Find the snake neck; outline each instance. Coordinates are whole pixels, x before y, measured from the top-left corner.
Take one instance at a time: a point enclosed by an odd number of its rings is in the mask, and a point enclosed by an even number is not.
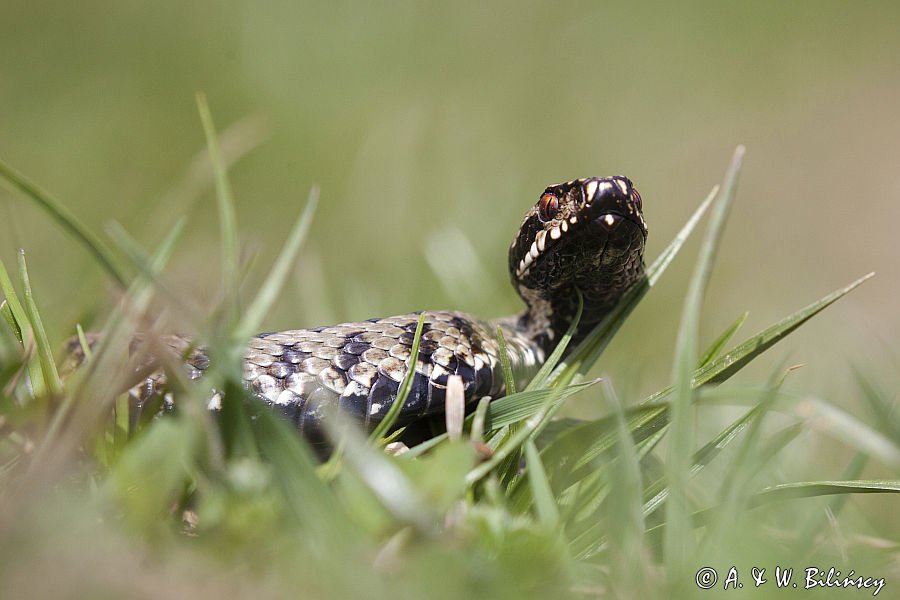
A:
[[[518,315],[515,322],[517,331],[532,345],[540,349],[545,356],[552,352],[569,328],[577,312],[577,295],[573,293],[574,302],[552,302],[526,290],[521,292],[528,305],[527,309]],[[603,317],[610,309],[606,306],[585,306],[577,327],[564,355],[569,353]]]
[[[540,348],[546,357],[553,350],[570,327],[578,312],[579,290],[582,298],[582,313],[571,340],[563,356],[569,354],[587,335],[616,305],[628,289],[644,276],[644,264],[639,256],[617,270],[602,277],[595,276],[564,289],[556,290],[551,295],[519,285],[519,292],[528,307],[517,318],[517,330],[533,344]]]

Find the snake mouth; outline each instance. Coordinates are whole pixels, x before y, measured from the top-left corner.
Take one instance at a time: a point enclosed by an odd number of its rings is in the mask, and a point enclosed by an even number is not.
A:
[[[587,219],[581,219],[574,215],[544,230],[538,231],[529,249],[520,260],[516,269],[516,277],[521,278],[525,277],[538,265],[546,260],[555,261],[550,259],[564,252],[566,245],[573,244],[583,249],[594,248],[604,248],[610,237],[615,236],[620,228],[640,228],[640,223],[634,219],[617,212],[605,212]]]
[[[597,227],[601,227],[610,232],[615,230],[624,223],[627,222],[636,227],[640,228],[640,222],[633,217],[616,212],[607,212],[592,219],[592,224]]]

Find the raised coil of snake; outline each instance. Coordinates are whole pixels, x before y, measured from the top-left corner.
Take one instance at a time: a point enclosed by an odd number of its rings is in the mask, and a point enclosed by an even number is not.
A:
[[[487,321],[462,313],[442,310],[426,311],[411,390],[401,409],[396,426],[409,425],[444,413],[448,376],[461,376],[466,408],[471,409],[482,397],[500,398],[505,391],[496,330],[501,328],[516,379],[522,384],[533,376],[569,327],[578,309],[578,291],[583,299],[582,312],[570,349],[612,309],[629,287],[644,275],[643,253],[647,232],[640,195],[626,176],[579,179],[547,187],[536,204],[527,211],[509,250],[510,279],[528,307],[520,314]],[[396,399],[399,387],[411,364],[411,349],[420,312],[339,325],[258,334],[248,342],[243,361],[243,384],[254,398],[281,411],[300,431],[317,438],[323,417],[336,405],[371,429],[382,420]],[[191,378],[199,378],[210,362],[203,348],[192,349],[189,339],[166,335],[162,340],[185,359]],[[166,377],[159,369],[131,390],[132,401],[139,409],[164,392]]]

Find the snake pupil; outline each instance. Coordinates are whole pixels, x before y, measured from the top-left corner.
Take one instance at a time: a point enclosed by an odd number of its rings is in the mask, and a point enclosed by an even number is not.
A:
[[[553,219],[557,214],[559,206],[558,199],[555,195],[548,193],[541,196],[539,204],[539,215],[542,221],[548,221]]]

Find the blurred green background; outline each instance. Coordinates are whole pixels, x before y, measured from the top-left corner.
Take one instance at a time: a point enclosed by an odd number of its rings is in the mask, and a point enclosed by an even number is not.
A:
[[[193,161],[204,144],[193,94],[206,92],[219,129],[238,147],[257,146],[231,169],[245,254],[253,258],[246,291],[262,280],[313,184],[322,186],[322,204],[303,256],[266,329],[294,328],[432,308],[454,308],[493,317],[521,308],[506,275],[506,250],[523,212],[547,184],[582,176],[624,173],[641,189],[651,230],[647,259],[655,257],[722,174],[737,143],[749,147],[737,200],[708,297],[703,336],[710,341],[743,310],[750,310],[746,335],[873,269],[878,276],[796,334],[743,377],[761,382],[780,365],[806,363],[789,381],[856,412],[854,366],[894,386],[900,325],[896,232],[900,183],[900,4],[831,2],[673,3],[499,2],[491,3],[87,2],[4,2],[0,24],[0,155],[53,193],[98,231],[115,220],[151,248],[183,213],[190,229],[170,267],[173,284],[198,301],[214,300],[219,280],[216,212],[212,192],[195,193]],[[0,194],[0,258],[12,265],[18,246],[26,249],[39,303],[48,318],[51,338],[60,341],[107,310],[113,292],[108,279],[87,253],[35,208],[4,190]],[[602,365],[632,400],[667,384],[681,301],[697,247],[696,240],[624,328]],[[460,267],[472,271],[472,279],[448,283]],[[582,404],[575,409],[587,414],[599,409]]]

